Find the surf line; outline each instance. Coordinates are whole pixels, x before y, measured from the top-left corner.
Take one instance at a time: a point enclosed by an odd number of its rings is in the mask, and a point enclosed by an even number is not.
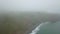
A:
[[[31,33],[28,34],[35,34],[39,31],[41,26],[43,26],[43,25],[48,23],[47,21],[46,23],[42,23],[37,26],[34,30],[33,29]]]

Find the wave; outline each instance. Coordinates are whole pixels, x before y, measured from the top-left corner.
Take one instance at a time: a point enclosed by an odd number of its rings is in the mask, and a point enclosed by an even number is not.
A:
[[[28,34],[35,34],[41,29],[39,28],[45,24],[48,24],[48,22],[45,23],[42,23],[37,26],[34,30],[33,29],[31,33]]]

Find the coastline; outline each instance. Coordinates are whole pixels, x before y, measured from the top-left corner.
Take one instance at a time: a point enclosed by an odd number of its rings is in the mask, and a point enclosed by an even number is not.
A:
[[[32,32],[32,30],[33,30],[40,24],[42,23],[39,23],[37,24],[32,27],[27,31],[26,30],[25,34],[28,34]]]

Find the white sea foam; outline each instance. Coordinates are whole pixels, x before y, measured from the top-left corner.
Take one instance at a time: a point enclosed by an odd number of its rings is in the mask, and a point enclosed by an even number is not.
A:
[[[33,30],[32,31],[32,32],[28,34],[35,34],[41,29],[39,28],[45,24],[48,24],[48,22],[45,23],[42,23],[39,25]]]

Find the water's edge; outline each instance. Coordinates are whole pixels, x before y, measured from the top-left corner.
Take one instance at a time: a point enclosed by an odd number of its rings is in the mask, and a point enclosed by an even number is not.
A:
[[[31,33],[28,34],[35,34],[39,31],[41,26],[48,23],[47,21],[46,23],[42,23],[37,26],[34,30],[33,29]]]
[[[25,33],[26,34],[28,34],[32,32],[32,30],[33,30],[40,24],[42,23],[37,23],[39,24],[34,25],[34,27],[30,29],[31,30]]]

